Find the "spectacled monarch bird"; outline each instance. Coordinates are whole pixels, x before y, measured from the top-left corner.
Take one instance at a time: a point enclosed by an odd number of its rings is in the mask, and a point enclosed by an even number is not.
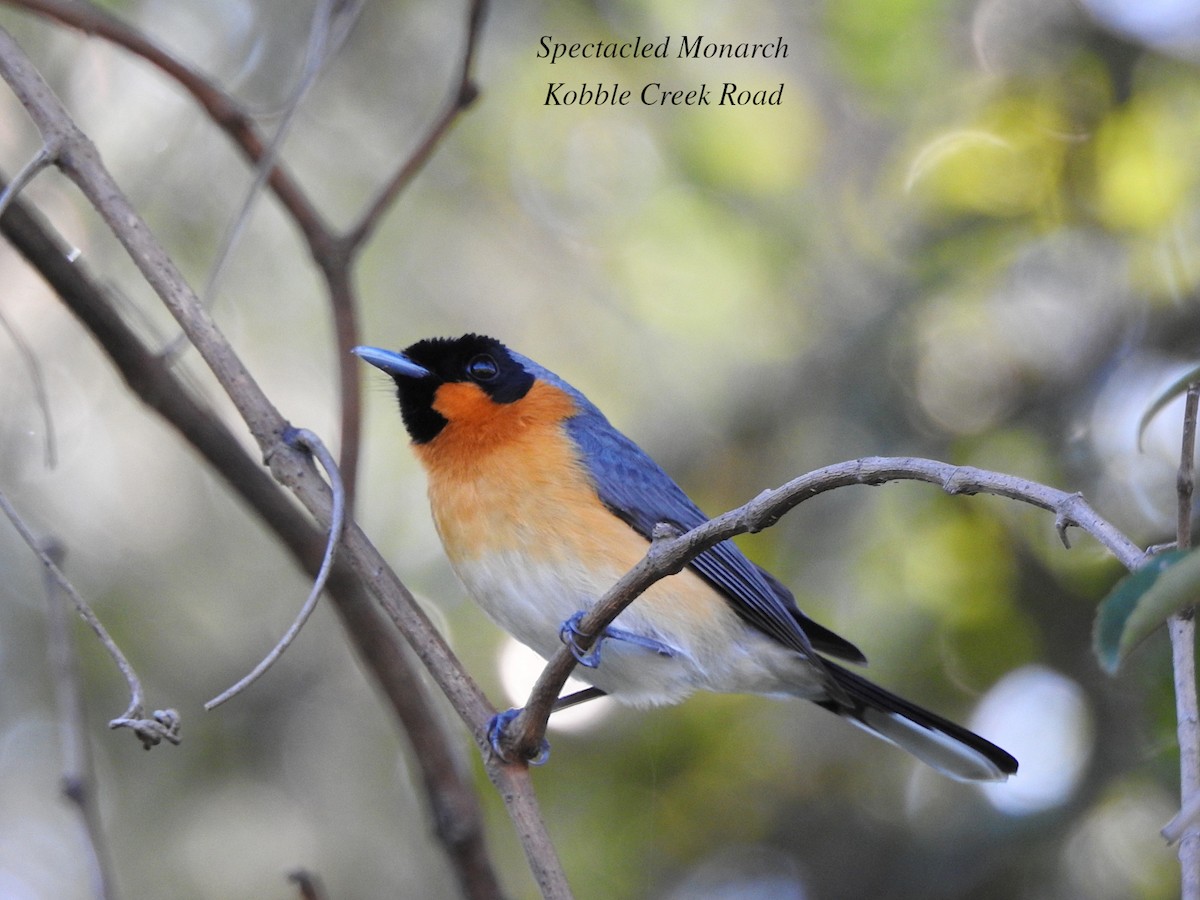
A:
[[[866,658],[854,645],[802,614],[788,588],[726,540],[701,553],[683,570],[656,583],[624,610],[585,655],[573,642],[583,613],[645,555],[655,525],[664,523],[683,532],[708,519],[649,455],[613,426],[583,394],[556,375],[489,336],[423,339],[400,352],[358,346],[353,352],[394,379],[404,424],[426,474],[433,518],[450,563],[472,597],[499,626],[547,659],[566,641],[583,665],[576,674],[594,687],[584,695],[606,694],[630,706],[676,704],[697,690],[793,696],[810,701],[906,751],[952,779],[1001,782],[1017,771],[1017,759],[983,738],[876,685],[833,660],[862,664]],[[494,744],[512,711],[492,723]]]

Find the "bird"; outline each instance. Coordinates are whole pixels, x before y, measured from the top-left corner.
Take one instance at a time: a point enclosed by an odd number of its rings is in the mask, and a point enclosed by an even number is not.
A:
[[[580,619],[597,599],[645,555],[658,527],[682,533],[709,519],[648,453],[617,429],[585,395],[558,376],[494,338],[475,334],[422,339],[399,351],[360,345],[351,352],[391,377],[413,451],[426,473],[432,518],[450,564],[467,591],[495,623],[547,660],[566,642],[581,664],[575,673],[592,687],[559,700],[564,705],[604,694],[633,708],[676,704],[698,691],[797,697],[819,705],[958,781],[1000,782],[1017,771],[1018,760],[988,740],[869,681],[845,665],[867,662],[858,647],[803,614],[785,585],[726,540],[697,555],[683,570],[654,584],[620,614],[585,654],[575,644]],[[517,711],[494,718],[488,734],[499,753],[498,733]]]

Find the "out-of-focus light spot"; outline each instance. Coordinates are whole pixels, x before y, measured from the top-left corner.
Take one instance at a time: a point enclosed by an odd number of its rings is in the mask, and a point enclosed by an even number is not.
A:
[[[755,845],[729,847],[704,861],[689,872],[685,879],[666,895],[667,900],[804,900],[808,895],[794,861],[783,853],[768,847]]]
[[[1001,679],[984,697],[973,715],[970,727],[1016,756],[1020,764],[1019,772],[1006,783],[981,785],[980,789],[995,808],[1012,815],[1025,815],[1051,808],[1066,801],[1079,783],[1091,755],[1092,722],[1083,692],[1075,682],[1043,666],[1026,666]]]
[[[1083,0],[1083,6],[1101,23],[1159,49],[1194,59],[1200,55],[1200,7],[1192,0]]]
[[[688,128],[683,149],[701,173],[715,185],[761,196],[790,196],[783,193],[799,186],[810,176],[821,141],[821,124],[810,98],[804,93],[802,84],[792,81],[786,84],[787,94],[786,105],[777,108],[741,107],[725,111],[719,116],[700,116],[684,121]],[[772,80],[764,75],[764,84]],[[786,81],[782,73],[777,80]]]
[[[928,142],[916,155],[910,165],[904,181],[904,188],[906,192],[912,191],[922,179],[944,161],[956,154],[970,151],[974,148],[987,147],[999,150],[1012,150],[1011,144],[998,136],[986,131],[975,129],[963,129],[944,134]]]
[[[546,663],[538,654],[511,638],[507,638],[501,648],[498,657],[499,672],[505,692],[514,706],[523,705],[527,699],[531,688],[544,668]],[[595,726],[610,714],[616,705],[614,701],[602,697],[554,713],[549,720],[549,729],[565,732],[578,732],[587,730]],[[589,687],[586,683],[574,678],[568,678],[562,694],[567,695]]]
[[[951,210],[1001,217],[1051,209],[1067,145],[1068,124],[1053,103],[1040,98],[1007,97],[985,110],[976,125],[936,137],[915,154],[905,179],[905,189],[926,195],[935,205]]]
[[[940,427],[955,433],[977,433],[993,426],[1007,414],[1015,401],[1017,378],[1016,366],[987,311],[976,301],[961,297],[944,297],[929,302],[918,328],[918,347],[915,378],[918,401],[928,417]]]
[[[977,60],[982,70],[992,76],[1019,76],[1045,75],[1062,76],[1064,59],[1071,59],[1077,64],[1079,55],[1076,49],[1079,14],[1072,0],[981,0],[974,8],[971,25],[971,37]]]
[[[300,860],[319,860],[320,839],[314,822],[301,806],[281,791],[255,782],[231,780],[220,787],[214,787],[203,796],[202,802],[193,801],[187,821],[181,825],[175,838],[174,861],[165,865],[175,869],[184,884],[205,884],[215,896],[268,896],[276,892],[278,873],[287,871]],[[213,859],[221,860],[221,866],[212,866]]]
[[[41,894],[34,886],[28,883],[23,879],[11,873],[0,871],[0,895],[8,900],[37,900],[45,895]]]
[[[1059,230],[1025,246],[986,295],[969,284],[927,302],[917,322],[916,395],[926,414],[941,427],[956,433],[979,433],[1002,422],[1030,382],[1070,381],[1086,371],[1098,354],[1109,353],[1114,332],[1121,326],[1127,302],[1128,273],[1125,258],[1114,242],[1075,230]]]
[[[1098,474],[1096,485],[1088,490],[1089,497],[1112,520],[1139,539],[1159,540],[1175,531],[1175,477],[1179,459],[1183,398],[1176,398],[1148,422],[1139,445],[1138,428],[1141,417],[1166,387],[1189,368],[1190,364],[1139,355],[1126,360],[1112,370],[1095,400],[1086,430]]]
[[[1063,866],[1067,884],[1061,892],[1062,896],[1086,897],[1090,900],[1121,900],[1132,897],[1164,897],[1178,891],[1178,873],[1174,850],[1160,838],[1159,829],[1174,812],[1173,805],[1157,786],[1140,783],[1127,785],[1124,790],[1098,804],[1077,826],[1066,842],[1063,853]]]
[[[1096,171],[1098,212],[1107,225],[1115,229],[1157,230],[1176,216],[1187,200],[1189,190],[1195,183],[1194,166],[1188,152],[1194,140],[1194,123],[1180,116],[1170,103],[1156,96],[1134,98],[1124,108],[1109,114],[1096,135]]]

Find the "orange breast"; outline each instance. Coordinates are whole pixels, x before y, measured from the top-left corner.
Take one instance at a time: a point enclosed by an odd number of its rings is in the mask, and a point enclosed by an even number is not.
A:
[[[602,504],[562,422],[575,412],[573,400],[554,386],[538,381],[524,398],[511,404],[496,404],[474,384],[454,383],[439,387],[434,406],[449,422],[435,439],[415,448],[428,474],[432,514],[449,559],[456,567],[500,554],[523,560],[522,565],[552,574],[566,602],[570,596],[591,595],[593,599],[642,559],[648,542]],[[677,633],[681,641],[691,644],[684,634],[720,622],[732,625],[735,615],[724,599],[693,571],[686,570],[655,585],[621,616],[623,621],[646,618],[646,626],[661,634]],[[548,630],[556,641],[559,616]]]
[[[434,518],[448,554],[453,562],[499,551],[540,549],[549,558],[568,553],[574,556],[604,553],[606,562],[614,548],[597,546],[597,538],[629,532],[601,503],[561,423],[575,412],[572,399],[552,385],[537,381],[525,397],[511,404],[496,404],[474,384],[452,383],[440,387],[433,407],[449,421],[435,440],[415,448],[429,476],[429,492]],[[644,540],[630,562],[630,566],[644,553]]]

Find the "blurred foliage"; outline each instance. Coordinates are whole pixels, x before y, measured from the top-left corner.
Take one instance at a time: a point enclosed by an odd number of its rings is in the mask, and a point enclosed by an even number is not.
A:
[[[365,341],[400,347],[424,335],[489,331],[570,379],[714,513],[816,466],[866,454],[914,454],[1007,471],[1083,492],[1142,544],[1172,537],[1179,405],[1151,421],[1138,452],[1137,422],[1164,384],[1196,362],[1200,231],[1200,36],[1113,3],[1025,0],[866,0],[860,3],[519,2],[492,8],[480,48],[480,96],[385,222],[359,269]],[[967,723],[999,702],[986,734],[1021,757],[1022,775],[989,793],[942,779],[812,707],[757,698],[703,696],[666,711],[605,710],[592,724],[552,733],[553,761],[536,775],[541,799],[579,897],[641,897],[1162,898],[1177,892],[1173,852],[1157,837],[1177,794],[1169,667],[1162,639],[1151,639],[1109,680],[1089,651],[1094,605],[1121,573],[1086,537],[1063,549],[1048,515],[989,498],[944,497],[927,485],[896,485],[821,496],[744,545],[794,587],[805,611],[862,646],[876,681]],[[101,724],[124,707],[115,673],[81,632],[105,818],[127,896],[289,897],[284,874],[298,865],[319,873],[333,896],[453,896],[403,745],[325,612],[251,694],[210,715],[199,706],[250,668],[288,623],[306,588],[276,547],[152,415],[134,405],[98,351],[11,251],[0,250],[0,310],[42,362],[61,453],[56,469],[42,464],[43,425],[20,354],[0,335],[0,483],[33,523],[69,546],[68,570],[145,675],[153,704],[180,708],[185,744],[148,753]],[[194,283],[200,284],[252,178],[226,140],[159,73],[110,46],[4,7],[0,15],[65,100]],[[462,8],[411,2],[372,3],[304,102],[283,156],[332,221],[347,222],[418,141],[448,92],[462,40]],[[78,844],[61,800],[37,567],[7,528],[0,534],[0,895],[86,897]],[[294,227],[264,198],[235,253],[215,310],[221,325],[290,420],[330,435],[336,421],[328,313]],[[497,636],[447,573],[387,386],[371,381],[361,521],[442,623],[473,672],[502,706]],[[299,74],[313,3],[129,0],[105,5],[214,77],[271,124]],[[130,316],[165,343],[173,328],[112,241],[61,178],[44,174],[26,193],[128,299]],[[781,107],[545,107],[546,82],[785,85]],[[652,40],[702,33],[714,41],[787,41],[787,58],[762,60],[539,60],[538,41]],[[37,136],[11,95],[0,91],[0,165],[11,174],[37,149]],[[514,896],[534,891],[509,826],[481,776],[496,857]],[[1020,673],[1071,688],[1040,709],[1000,689]],[[1076,764],[1046,751],[1072,738],[1086,748]],[[200,365],[181,363],[215,397]],[[1020,813],[1001,793],[1024,791]]]

